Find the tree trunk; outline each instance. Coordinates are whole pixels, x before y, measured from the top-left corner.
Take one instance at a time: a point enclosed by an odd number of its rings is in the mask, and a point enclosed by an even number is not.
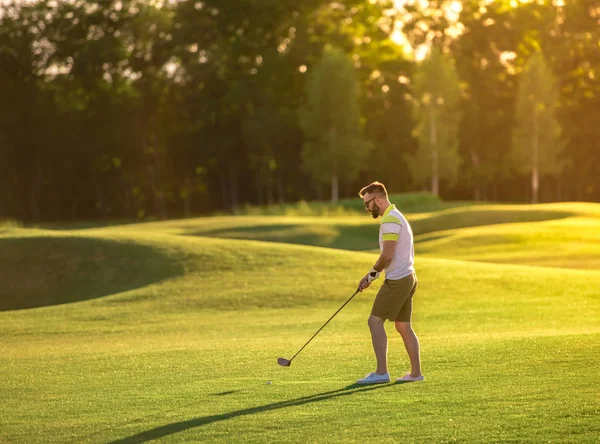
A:
[[[95,195],[95,214],[99,215],[100,217],[104,217],[105,215],[104,202],[102,188],[98,183],[94,183]]]
[[[235,166],[230,162],[229,169],[229,185],[231,207],[234,211],[238,208],[239,204],[239,197],[237,179],[237,172]]]
[[[430,141],[432,152],[432,193],[437,196],[439,195],[439,172],[437,144],[437,130],[436,126],[435,113],[432,111],[430,114],[431,121],[430,124]]]
[[[284,173],[280,172],[277,175],[277,195],[278,203],[281,204],[284,202],[285,198],[285,194],[283,180],[283,174]]]
[[[473,168],[473,176],[475,181],[474,190],[474,197],[475,201],[481,201],[481,187],[478,175],[478,171],[480,163],[479,157],[471,145],[470,151]]]
[[[78,216],[78,207],[76,199],[73,198],[71,202],[71,219],[72,221],[76,221]]]
[[[272,206],[274,202],[274,188],[273,171],[269,172],[269,176],[267,186],[266,193],[267,191],[267,202],[268,206]]]
[[[225,175],[221,174],[219,176],[220,184],[221,196],[223,207],[230,210],[232,207],[229,200],[230,195],[229,190],[228,184]]]
[[[120,181],[121,185],[121,189],[123,196],[123,205],[122,210],[125,217],[136,218],[135,203],[132,198],[128,183],[125,179],[123,170],[121,167],[119,174]],[[107,216],[106,209],[106,205],[105,203],[110,201],[110,198],[105,200],[105,194],[102,190],[97,188],[97,194],[99,194],[103,209],[104,209],[103,214]]]
[[[336,173],[332,174],[331,185],[331,202],[333,203],[337,203],[339,199],[339,188],[338,177]]]
[[[155,210],[155,215],[161,219],[166,219],[165,205],[163,192],[160,189],[156,175],[157,165],[159,165],[157,158],[156,136],[152,133],[148,134],[140,127],[142,150],[146,159],[146,169],[150,183]],[[146,127],[150,127],[150,125],[145,125]]]
[[[13,178],[14,188],[13,188],[16,198],[12,197],[15,203],[14,210],[14,214],[17,215],[16,217],[21,220],[25,218],[25,209],[24,205],[25,199],[23,199],[24,195],[23,189],[20,184],[19,176],[15,167],[12,176]]]
[[[192,184],[192,180],[189,175],[186,175],[185,180],[185,187],[184,210],[184,216],[186,217],[190,217],[191,215],[191,204]]]
[[[321,184],[319,182],[316,187],[316,200],[318,201],[322,201],[323,199],[323,188]]]
[[[151,161],[147,167],[150,180],[155,207],[155,213],[158,218],[162,219],[166,219],[164,196],[163,192],[159,189],[156,178],[155,168]]]
[[[39,222],[40,220],[41,214],[39,202],[40,202],[40,194],[39,192],[41,187],[42,177],[41,163],[39,153],[37,153],[33,156],[35,157],[31,179],[31,186],[30,190],[29,203],[31,218],[33,222]]]
[[[262,183],[259,179],[255,182],[256,186],[257,200],[257,204],[260,208],[264,205],[263,194],[263,188]]]
[[[532,170],[531,182],[532,190],[532,203],[535,204],[538,202],[539,180],[539,164],[538,159],[539,145],[539,141],[537,127],[537,119],[534,114],[533,125],[533,134],[532,147],[533,151]]]

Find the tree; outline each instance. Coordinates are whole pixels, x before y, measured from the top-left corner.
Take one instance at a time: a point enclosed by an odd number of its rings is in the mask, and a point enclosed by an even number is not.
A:
[[[352,62],[341,50],[327,47],[321,59],[314,68],[307,82],[306,91],[308,104],[300,111],[300,124],[305,136],[305,142],[302,152],[303,167],[318,184],[331,183],[331,202],[337,202],[339,195],[339,181],[350,182],[356,178],[373,145],[362,137],[362,125],[359,104],[359,87]]]
[[[509,151],[505,148],[511,144],[511,133],[505,129],[511,127],[516,93],[515,70],[512,65],[517,43],[523,30],[514,24],[524,22],[528,29],[533,26],[534,20],[517,20],[513,17],[523,9],[506,8],[499,2],[483,6],[480,0],[463,1],[460,21],[464,27],[461,35],[451,46],[452,52],[461,81],[466,84],[461,102],[461,123],[459,151],[464,161],[460,171],[460,185],[476,200],[500,200],[502,192],[504,199],[512,197],[510,193],[512,188],[523,189],[506,182],[513,180],[510,176]]]
[[[556,115],[559,104],[559,93],[556,80],[540,51],[531,56],[525,67],[519,86],[515,114],[516,123],[513,133],[512,155],[515,168],[522,173],[530,172],[531,177],[532,203],[537,203],[538,199],[540,176],[559,174],[566,164],[561,158],[564,145],[561,136],[562,131]]]
[[[416,123],[415,134],[419,141],[419,147],[416,153],[407,157],[412,168],[412,173],[416,183],[421,184],[431,179],[431,192],[439,196],[439,183],[441,179],[447,179],[450,183],[455,180],[460,164],[460,158],[458,152],[458,134],[460,119],[459,107],[460,97],[460,88],[458,76],[452,60],[437,49],[433,48],[429,57],[422,62],[417,69],[414,81],[413,93],[416,101],[414,109]]]
[[[556,18],[554,28],[543,42],[544,54],[556,77],[560,88],[561,106],[557,114],[565,143],[564,152],[568,153],[568,164],[563,172],[554,178],[557,200],[600,201],[600,163],[588,161],[595,158],[600,150],[600,110],[600,83],[597,78],[600,71],[600,54],[597,43],[600,39],[600,28],[597,23],[600,18],[600,11],[597,0],[578,0],[564,3],[564,7],[556,7]],[[548,186],[544,180],[544,195]]]

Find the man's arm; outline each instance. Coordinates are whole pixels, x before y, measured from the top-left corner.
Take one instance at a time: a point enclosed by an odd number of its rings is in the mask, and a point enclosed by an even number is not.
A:
[[[396,235],[396,240],[383,240],[383,248],[379,258],[378,259],[373,268],[378,272],[381,272],[391,264],[397,243],[398,236]]]
[[[359,292],[369,287],[370,283],[378,278],[381,271],[382,271],[390,265],[393,259],[394,253],[400,234],[400,230],[402,226],[400,220],[394,216],[385,216],[382,220],[381,228],[382,232],[382,251],[377,261],[371,271],[359,282]]]
[[[360,281],[359,286],[359,290],[361,291],[369,287],[370,283],[378,277],[379,272],[383,271],[391,262],[393,258],[394,251],[396,247],[397,243],[397,239],[395,240],[383,240],[383,249],[379,257],[372,270]],[[374,276],[370,276],[374,269],[375,273],[376,272]]]

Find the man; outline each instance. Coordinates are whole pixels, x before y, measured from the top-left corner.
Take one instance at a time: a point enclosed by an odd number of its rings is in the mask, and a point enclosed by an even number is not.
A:
[[[422,381],[425,377],[421,374],[419,341],[411,325],[412,301],[417,285],[417,280],[414,268],[414,247],[412,230],[406,219],[396,207],[390,203],[385,186],[379,182],[373,182],[360,190],[359,195],[363,200],[366,209],[375,218],[381,217],[379,233],[380,255],[370,272],[361,280],[358,289],[364,291],[385,270],[385,280],[376,296],[368,322],[377,363],[376,371],[357,381],[358,384],[373,384],[390,382],[387,364],[387,337],[384,325],[386,319],[394,321],[396,329],[402,338],[411,363],[411,372],[396,380],[404,382]]]

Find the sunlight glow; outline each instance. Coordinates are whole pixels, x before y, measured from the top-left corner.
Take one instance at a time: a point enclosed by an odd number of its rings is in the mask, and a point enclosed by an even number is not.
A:
[[[453,0],[445,9],[445,15],[448,20],[452,22],[455,22],[459,20],[459,17],[462,10],[462,2],[457,0]]]
[[[53,64],[44,70],[44,75],[53,78],[60,75],[68,74],[71,70],[73,63],[73,59],[69,56],[69,63],[65,64]]]
[[[406,9],[407,5],[414,5],[421,9],[426,9],[431,7],[430,2],[425,0],[393,0],[393,3],[398,13],[398,17],[395,22],[393,31],[391,32],[390,39],[399,46],[401,46],[407,56],[411,56],[417,61],[422,60],[426,57],[429,49],[428,47],[435,38],[442,38],[444,33],[449,39],[455,39],[464,33],[465,27],[460,21],[460,15],[463,9],[463,2],[459,0],[452,0],[442,3],[441,7],[429,12],[438,20],[444,17],[448,20],[449,26],[442,31],[430,29],[428,25],[425,21],[417,20],[412,24],[426,35],[427,44],[414,48],[405,35],[403,31],[404,24],[413,21],[413,15]],[[487,3],[492,0],[481,0]]]
[[[381,72],[378,70],[373,70],[369,77],[370,79],[371,80],[375,80],[377,79],[381,76]]]
[[[390,39],[396,44],[402,47],[407,54],[412,53],[412,48],[410,44],[406,38],[405,34],[402,32],[401,23],[398,21],[395,26],[394,30],[391,34]]]
[[[505,51],[500,54],[500,60],[502,64],[506,66],[508,63],[513,61],[516,59],[517,55],[515,52],[511,51]]]
[[[168,62],[164,67],[165,70],[169,76],[169,77],[173,77],[177,70],[178,66],[179,65],[175,62]]]
[[[429,52],[429,48],[428,45],[422,44],[417,47],[414,53],[415,55],[415,60],[420,61],[424,60],[427,56]]]

